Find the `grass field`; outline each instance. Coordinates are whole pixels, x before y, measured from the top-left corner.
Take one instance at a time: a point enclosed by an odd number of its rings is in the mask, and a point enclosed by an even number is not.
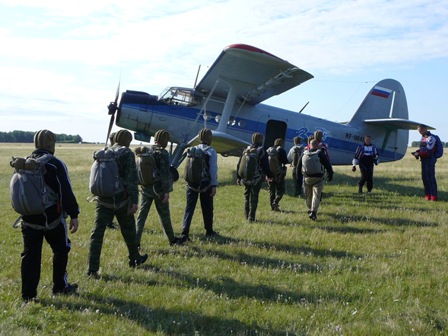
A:
[[[448,335],[448,262],[447,233],[448,169],[445,156],[436,166],[440,202],[424,201],[419,163],[409,154],[400,161],[375,167],[374,190],[372,195],[356,194],[359,172],[352,173],[349,166],[336,167],[333,181],[324,187],[325,196],[316,222],[308,220],[304,200],[286,195],[280,204],[282,213],[270,212],[266,187],[261,191],[256,223],[249,223],[243,217],[244,188],[236,185],[234,174],[236,158],[219,158],[219,173],[220,185],[215,201],[215,228],[222,236],[207,240],[203,227],[200,206],[196,210],[191,230],[192,241],[186,246],[170,247],[163,233],[155,208],[151,209],[142,239],[142,248],[150,257],[149,262],[140,268],[130,269],[127,264],[127,252],[119,230],[107,230],[102,255],[100,280],[87,279],[86,273],[89,238],[94,216],[94,205],[86,201],[92,152],[99,148],[93,145],[57,145],[55,154],[66,162],[81,209],[80,231],[69,236],[73,244],[69,259],[69,280],[80,285],[79,295],[65,297],[51,297],[51,249],[44,243],[42,275],[38,290],[40,302],[21,307],[20,254],[22,250],[21,233],[11,227],[17,216],[11,208],[8,183],[13,170],[9,167],[10,156],[25,156],[32,151],[31,145],[17,144],[0,144],[0,308],[0,335],[342,335]],[[170,200],[175,233],[180,233],[185,201],[185,183],[179,179]],[[293,189],[288,171],[288,193],[292,194]]]

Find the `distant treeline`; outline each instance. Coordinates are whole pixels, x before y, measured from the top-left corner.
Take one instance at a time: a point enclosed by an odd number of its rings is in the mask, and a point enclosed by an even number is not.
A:
[[[35,132],[23,131],[15,130],[11,132],[0,132],[0,143],[33,143],[34,136]],[[83,141],[81,136],[79,135],[56,134],[56,141],[59,143],[80,143]],[[419,147],[421,141],[414,141],[411,143],[411,147]],[[448,143],[442,141],[443,147],[447,147]]]
[[[35,132],[23,131],[15,130],[11,132],[0,132],[0,143],[34,143],[34,136]],[[56,134],[56,142],[61,143],[78,143],[82,142],[82,136],[78,135]]]
[[[414,141],[411,143],[411,147],[419,147],[420,145],[420,141]],[[447,143],[446,143],[442,141],[441,142],[443,147],[447,147]]]

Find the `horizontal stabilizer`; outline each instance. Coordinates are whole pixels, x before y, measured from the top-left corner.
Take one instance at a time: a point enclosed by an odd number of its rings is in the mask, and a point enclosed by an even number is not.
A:
[[[250,143],[247,142],[226,133],[214,131],[212,131],[213,136],[212,139],[212,147],[219,153],[223,155],[240,155],[241,153]],[[197,135],[188,144],[188,146],[192,146],[197,145],[201,143]]]
[[[421,122],[417,122],[405,119],[397,118],[385,118],[383,119],[367,119],[363,121],[366,123],[376,125],[391,129],[416,130],[418,125],[422,124]],[[427,126],[428,130],[433,130],[436,129],[430,126]]]

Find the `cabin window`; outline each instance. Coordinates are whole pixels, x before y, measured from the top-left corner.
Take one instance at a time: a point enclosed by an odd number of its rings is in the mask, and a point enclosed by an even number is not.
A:
[[[160,96],[160,100],[170,105],[174,105],[187,106],[189,107],[198,105],[201,101],[201,96],[197,92],[192,89],[172,87],[165,90]]]

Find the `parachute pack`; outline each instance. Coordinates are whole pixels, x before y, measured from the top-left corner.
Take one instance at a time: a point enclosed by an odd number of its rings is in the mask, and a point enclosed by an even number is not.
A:
[[[259,160],[258,155],[257,148],[253,148],[249,145],[243,152],[240,162],[238,173],[239,176],[248,184],[257,182],[261,175],[258,168],[259,163],[258,162]]]
[[[322,165],[320,161],[319,154],[321,150],[317,150],[312,152],[308,151],[305,151],[302,157],[302,173],[309,176],[311,175],[323,173],[323,170]]]
[[[435,138],[436,139],[435,146],[435,150],[434,155],[437,159],[442,157],[444,149],[443,150],[443,145],[438,135],[432,134]]]
[[[107,147],[98,151],[94,152],[93,156],[94,160],[91,169],[89,187],[91,193],[96,196],[103,197],[113,197],[118,193],[122,192],[125,189],[123,180],[120,176],[119,172],[118,159],[121,154],[128,148],[123,146],[115,150]]]
[[[292,166],[297,168],[300,157],[301,156],[303,151],[303,147],[301,146],[295,146],[293,147],[292,160]]]
[[[206,151],[208,147],[204,150],[196,146],[187,149],[187,153],[185,162],[184,175],[184,179],[190,186],[194,185],[198,186],[202,183],[200,182],[210,179],[210,175],[208,165],[206,159]]]
[[[291,163],[293,167],[292,172],[292,176],[294,180],[301,180],[302,178],[302,174],[301,170],[298,169],[298,166],[300,158],[303,152],[303,146],[294,146],[293,148],[292,159]]]
[[[281,174],[282,173],[282,169],[279,161],[278,152],[278,147],[272,146],[267,149],[269,167],[272,173],[275,177]]]
[[[10,181],[10,191],[12,206],[16,212],[23,216],[45,214],[45,210],[59,201],[59,194],[45,183],[44,176],[46,172],[45,166],[54,156],[51,154],[46,154],[38,158],[25,158],[13,157],[9,164],[15,169],[12,177]]]
[[[158,150],[151,147],[142,146],[135,149],[136,159],[136,164],[138,180],[139,184],[146,187],[153,186],[155,182],[159,179],[159,173],[157,169],[156,164],[155,154]]]

